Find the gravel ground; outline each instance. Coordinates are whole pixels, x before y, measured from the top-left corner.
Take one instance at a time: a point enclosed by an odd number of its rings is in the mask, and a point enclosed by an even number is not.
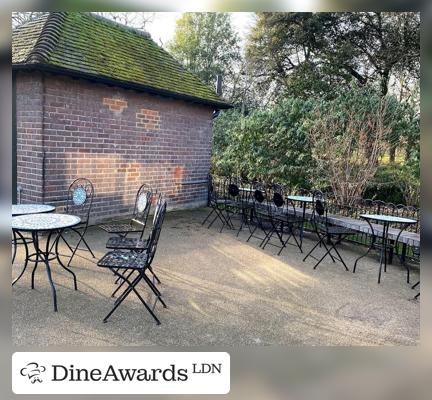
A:
[[[113,274],[109,270],[98,268],[88,252],[81,252],[82,257],[76,257],[72,264],[78,279],[78,290],[74,291],[71,276],[56,264],[52,264],[53,276],[57,289],[58,313],[53,312],[51,292],[44,267],[40,265],[36,273],[35,290],[30,289],[31,267],[13,288],[13,343],[17,346],[37,345],[42,346],[68,345],[72,346],[177,345],[181,346],[214,345],[237,346],[248,345],[415,345],[419,343],[420,321],[420,305],[413,298],[416,293],[406,282],[405,268],[397,263],[388,267],[379,286],[377,282],[379,256],[373,255],[363,258],[355,274],[345,271],[341,263],[334,263],[328,258],[314,271],[312,258],[304,262],[298,248],[290,246],[277,256],[277,248],[268,245],[264,251],[258,247],[258,240],[254,239],[246,244],[247,234],[245,230],[236,238],[234,231],[224,230],[221,234],[216,224],[209,229],[201,224],[207,209],[167,213],[153,267],[163,283],[159,287],[168,306],[167,310],[157,304],[155,310],[162,324],[158,327],[134,294],[130,295],[106,323],[101,322],[113,305],[114,299],[109,296],[115,287]],[[98,259],[105,253],[105,243],[109,236],[99,228],[93,227],[88,231],[87,238]],[[365,248],[347,244],[339,247],[351,271],[355,259]],[[19,273],[24,253],[21,248],[12,272],[15,277]],[[307,235],[304,242],[305,252],[315,244],[315,238]],[[139,290],[153,305],[154,299],[143,284]],[[414,284],[418,279],[418,270],[413,270],[411,279]],[[64,246],[61,253],[68,254]]]

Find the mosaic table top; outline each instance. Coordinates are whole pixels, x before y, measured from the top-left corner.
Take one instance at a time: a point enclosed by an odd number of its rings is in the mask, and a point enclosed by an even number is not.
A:
[[[12,207],[12,216],[25,215],[51,212],[55,210],[55,206],[42,204],[13,204]]]
[[[23,215],[17,216],[12,218],[12,228],[17,230],[24,231],[44,231],[62,229],[74,226],[80,223],[81,219],[75,215],[51,213],[53,214],[37,214]]]

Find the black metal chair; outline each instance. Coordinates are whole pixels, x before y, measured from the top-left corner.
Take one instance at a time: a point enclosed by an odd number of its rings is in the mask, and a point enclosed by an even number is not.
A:
[[[238,217],[240,220],[240,225],[237,231],[237,237],[245,224],[248,228],[251,232],[250,224],[251,212],[253,208],[253,203],[250,199],[250,185],[238,178],[231,178],[225,185],[226,190],[225,197],[225,215],[229,223],[231,228],[234,228],[233,219]]]
[[[225,191],[226,188],[225,181],[209,179],[209,205],[211,208],[210,212],[203,221],[202,224],[203,226],[214,213],[215,215],[211,222],[209,223],[208,227],[209,229],[218,218],[222,225],[220,231],[221,232],[226,225],[231,229],[233,226],[226,212],[227,206],[229,202],[226,196]]]
[[[61,237],[72,253],[72,254],[67,265],[68,267],[71,263],[78,250],[90,252],[93,258],[96,258],[91,248],[85,239],[85,235],[87,231],[89,223],[90,214],[93,202],[94,192],[94,188],[92,182],[86,178],[79,178],[73,181],[69,187],[66,203],[65,213],[75,215],[80,217],[81,221],[78,226],[66,229],[66,233],[72,231],[78,235],[78,241],[74,248],[71,246],[62,233]],[[82,242],[85,248],[79,247]],[[56,243],[58,247],[58,240]]]
[[[269,220],[272,227],[261,244],[263,249],[269,244],[279,248],[278,256],[280,255],[284,248],[286,248],[288,244],[297,246],[302,253],[303,253],[301,245],[296,236],[296,231],[300,230],[303,220],[297,213],[294,203],[285,201],[286,198],[284,190],[281,185],[276,184],[272,186],[267,204]],[[271,242],[271,240],[275,233],[279,241],[275,243]],[[292,238],[294,239],[294,243],[288,242]],[[288,235],[286,239],[284,239],[284,234]]]
[[[318,237],[318,241],[315,245],[304,258],[303,261],[310,257],[318,261],[313,268],[316,269],[319,264],[328,256],[330,256],[333,262],[340,261],[344,266],[346,271],[350,271],[347,266],[336,246],[338,244],[344,239],[349,236],[355,234],[355,231],[344,227],[332,225],[328,219],[328,212],[327,203],[324,194],[318,190],[314,194],[314,210],[311,221],[314,231]],[[321,258],[318,258],[312,255],[316,248],[324,246],[325,252]],[[336,236],[337,240],[333,240]],[[332,254],[332,249],[335,254]]]
[[[254,190],[253,195],[253,209],[252,213],[251,224],[253,227],[247,240],[248,243],[252,237],[260,240],[259,246],[261,247],[264,242],[267,238],[271,231],[273,227],[269,214],[267,200],[268,202],[266,186],[263,183],[255,182],[253,186]],[[257,232],[259,228],[262,232],[264,236],[260,236]]]
[[[121,250],[128,250],[138,252],[142,252],[147,250],[149,243],[150,235],[146,238],[143,237],[145,229],[145,225],[139,237],[121,236],[112,237],[108,240],[106,244],[106,248],[114,250],[116,249]],[[162,205],[165,200],[163,195],[160,192],[156,204],[152,224],[154,226],[159,214]],[[147,192],[148,196],[148,199],[146,207],[148,207],[146,221],[147,222],[149,210],[150,210],[152,200],[152,196],[151,192]],[[150,266],[149,269],[158,283],[161,283],[159,279]],[[116,283],[120,280],[117,278]]]
[[[133,291],[155,320],[159,326],[160,322],[154,312],[154,308],[158,300],[166,309],[166,305],[162,298],[161,293],[146,274],[146,271],[150,268],[155,256],[162,226],[166,212],[167,203],[164,199],[156,215],[146,250],[143,252],[116,250],[108,252],[97,264],[100,267],[110,269],[119,279],[123,281],[120,287],[126,284],[126,288],[114,303],[114,306],[103,320],[104,323]],[[152,308],[147,304],[137,289],[137,285],[141,282],[144,282],[156,296],[156,300]],[[120,273],[119,270],[123,270],[129,274]]]
[[[153,190],[146,184],[142,184],[138,190],[136,195],[134,209],[133,214],[129,223],[120,223],[104,224],[100,225],[100,228],[109,233],[112,233],[124,237],[131,233],[142,233],[144,231],[147,221],[149,210],[149,192],[152,196]]]
[[[138,250],[142,250],[145,248],[147,241],[144,237],[144,233],[147,225],[148,216],[151,208],[153,198],[153,194],[151,190],[144,191],[142,185],[137,203],[137,211],[135,217],[131,220],[136,223],[136,227],[141,231],[135,230],[135,224],[132,228],[134,233],[140,233],[139,237],[131,237],[126,234],[131,233],[131,229],[125,232],[125,230],[131,228],[130,224],[113,224],[109,228],[105,224],[103,230],[112,229],[110,230],[118,235],[109,238],[107,242],[106,247],[110,249]],[[159,199],[161,199],[163,195],[159,194]],[[160,200],[159,200],[156,207],[158,207]]]

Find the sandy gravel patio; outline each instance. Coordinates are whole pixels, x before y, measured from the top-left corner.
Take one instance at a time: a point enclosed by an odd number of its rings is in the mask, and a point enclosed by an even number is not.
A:
[[[45,346],[62,345],[80,346],[163,345],[193,346],[198,345],[392,345],[414,345],[419,342],[420,320],[420,303],[412,299],[416,293],[406,282],[405,268],[397,263],[388,267],[380,285],[377,284],[378,261],[376,255],[364,258],[355,274],[345,271],[341,265],[327,259],[314,271],[313,260],[303,261],[298,249],[290,246],[277,256],[277,249],[269,246],[264,250],[260,249],[256,240],[246,243],[247,234],[243,231],[237,239],[234,232],[225,230],[220,234],[217,226],[208,229],[200,224],[208,210],[198,209],[167,214],[154,264],[154,268],[163,283],[159,287],[169,308],[164,309],[158,304],[155,311],[163,324],[157,326],[136,297],[131,295],[105,325],[102,320],[111,308],[114,300],[109,297],[114,287],[114,278],[110,271],[97,267],[89,254],[81,251],[82,257],[76,257],[72,264],[78,279],[78,291],[74,291],[71,276],[53,263],[53,278],[56,284],[59,312],[53,313],[51,293],[44,268],[40,266],[36,274],[36,289],[30,290],[31,267],[13,289],[13,343],[18,346],[31,345]],[[93,226],[86,237],[99,258],[103,255],[108,234]],[[365,249],[348,244],[340,247],[351,270],[355,259]],[[21,249],[12,271],[14,276],[18,274],[24,256]],[[315,244],[315,237],[307,235],[304,242],[305,251]],[[418,279],[418,270],[414,269],[411,279],[414,284]],[[150,300],[149,290],[141,288]]]

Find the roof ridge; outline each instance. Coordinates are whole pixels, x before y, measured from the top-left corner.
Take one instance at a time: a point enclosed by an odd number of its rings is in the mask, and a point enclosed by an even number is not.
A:
[[[54,48],[59,38],[61,28],[66,16],[67,12],[50,12],[34,47],[28,56],[26,61],[29,63],[43,63],[47,61],[50,53]]]
[[[108,18],[101,15],[96,14],[93,12],[82,12],[82,14],[101,20],[101,21],[109,23],[115,26],[130,32],[135,33],[144,37],[152,40],[150,33],[148,31],[142,30],[139,29],[131,26],[126,25]]]

